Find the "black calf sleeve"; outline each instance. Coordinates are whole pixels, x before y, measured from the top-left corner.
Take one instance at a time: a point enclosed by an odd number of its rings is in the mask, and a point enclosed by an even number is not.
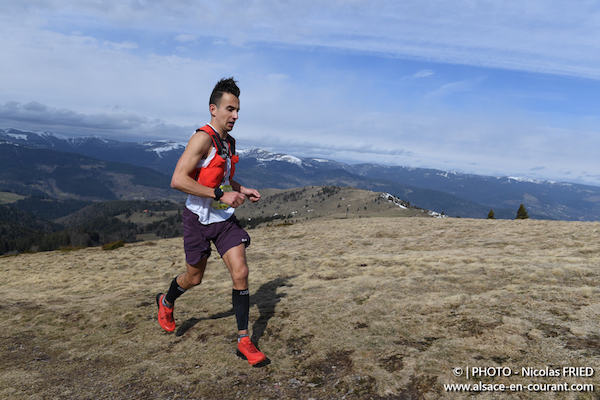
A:
[[[182,288],[177,284],[177,277],[175,277],[171,283],[169,290],[165,297],[165,300],[170,304],[174,304],[175,300],[180,296],[187,290]]]
[[[249,289],[241,290],[232,289],[232,301],[234,310],[236,317],[238,329],[240,331],[248,329],[249,313]]]

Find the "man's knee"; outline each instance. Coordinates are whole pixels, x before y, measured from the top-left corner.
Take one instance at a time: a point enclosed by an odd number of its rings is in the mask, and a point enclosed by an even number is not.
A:
[[[187,277],[186,276],[186,281],[192,286],[196,286],[201,284],[202,280],[203,277],[200,275],[194,275],[190,276],[189,273]]]
[[[235,274],[237,279],[247,279],[249,274],[249,269],[247,265],[243,265],[237,269]]]
[[[232,278],[234,282],[239,282],[239,283],[248,281],[249,269],[247,265],[246,264],[242,264],[233,268],[231,272]]]
[[[187,269],[183,277],[186,284],[191,287],[201,284],[206,266],[206,261],[204,260],[199,263],[193,266],[187,263]]]

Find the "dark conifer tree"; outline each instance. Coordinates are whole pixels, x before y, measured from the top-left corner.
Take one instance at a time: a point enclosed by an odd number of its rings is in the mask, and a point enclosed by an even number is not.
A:
[[[523,204],[521,204],[517,212],[516,220],[517,219],[528,219],[529,217],[527,212]]]

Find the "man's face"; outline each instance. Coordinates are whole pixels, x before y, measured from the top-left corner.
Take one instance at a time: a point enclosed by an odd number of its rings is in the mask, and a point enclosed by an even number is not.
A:
[[[221,133],[230,132],[233,128],[235,123],[238,118],[239,104],[239,99],[235,96],[229,93],[223,93],[223,94],[218,107],[213,104],[210,105],[210,109],[212,118],[212,122],[215,128]]]

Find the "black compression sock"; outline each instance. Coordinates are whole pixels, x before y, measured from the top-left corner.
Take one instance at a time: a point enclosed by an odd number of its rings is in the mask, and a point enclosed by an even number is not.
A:
[[[241,290],[232,289],[232,301],[234,310],[236,317],[238,329],[240,331],[248,329],[249,311],[249,289]]]
[[[173,305],[176,299],[183,294],[186,290],[186,289],[181,288],[177,283],[177,277],[172,281],[168,292],[165,297],[165,299],[169,304]]]

